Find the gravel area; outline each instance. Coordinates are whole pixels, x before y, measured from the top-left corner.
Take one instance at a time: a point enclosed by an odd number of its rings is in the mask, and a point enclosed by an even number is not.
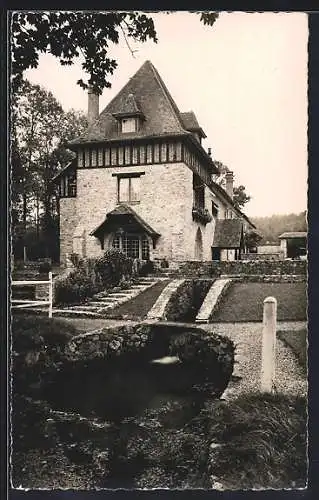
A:
[[[226,397],[233,397],[245,392],[252,392],[259,391],[261,365],[262,327],[261,323],[217,323],[213,324],[201,325],[202,328],[229,337],[234,342],[237,347],[236,352],[236,361],[234,373],[236,380],[232,381],[227,390]],[[278,338],[276,346],[276,363],[275,386],[277,392],[296,395],[298,394],[303,395],[307,393],[307,381],[295,355],[290,348]],[[306,322],[278,322],[277,330],[300,330],[306,327]]]

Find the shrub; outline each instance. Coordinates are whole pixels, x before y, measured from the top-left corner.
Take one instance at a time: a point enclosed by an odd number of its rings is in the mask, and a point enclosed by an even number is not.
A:
[[[51,271],[52,267],[53,266],[49,263],[51,262],[43,261],[45,262],[41,262],[39,266],[39,273],[42,274],[47,274]]]
[[[48,317],[29,316],[22,314],[13,318],[11,327],[12,329],[12,367],[14,391],[26,394],[37,389],[30,385],[42,381],[48,373],[55,373],[58,366],[61,361],[61,357],[66,345],[77,332],[75,328],[69,323],[62,320],[46,318]]]
[[[151,261],[146,261],[141,264],[139,271],[139,275],[142,276],[146,276],[149,274],[154,272],[154,263]]]
[[[114,249],[109,249],[105,251],[103,256],[96,260],[95,267],[101,278],[102,282],[105,287],[112,286],[119,284],[122,278],[128,279],[132,276],[133,272],[133,259],[129,258],[122,252],[118,250]]]
[[[131,280],[133,275],[133,259],[129,258],[121,251],[110,249],[105,252],[103,256],[97,259],[91,258],[77,258],[73,255],[73,261],[75,268],[68,275],[57,280],[55,284],[55,303],[79,303],[92,296],[101,290],[111,288],[118,285],[122,288],[127,288],[132,284]]]
[[[92,279],[92,277],[88,276],[82,268],[77,268],[73,271],[65,278],[57,281],[55,285],[55,303],[77,303],[82,301],[92,296],[96,293],[101,289]]]
[[[171,296],[165,309],[164,316],[169,321],[194,321],[198,311],[208,291],[212,284],[212,280],[198,279],[190,279],[183,282]]]
[[[77,269],[69,274],[65,279],[57,282],[55,288],[55,301],[58,303],[67,304],[72,303],[81,302],[89,297],[91,297],[100,290],[85,273],[81,270]]]

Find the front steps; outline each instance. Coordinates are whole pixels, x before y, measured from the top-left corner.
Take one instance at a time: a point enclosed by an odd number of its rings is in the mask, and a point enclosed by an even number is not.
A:
[[[66,317],[70,316],[72,317],[79,316],[96,318],[97,317],[107,317],[108,313],[110,312],[118,306],[127,302],[146,290],[150,288],[160,281],[166,280],[168,278],[160,277],[145,277],[139,279],[136,283],[126,290],[122,290],[117,292],[109,291],[104,291],[100,292],[83,304],[69,306],[59,309],[53,309],[53,314]]]

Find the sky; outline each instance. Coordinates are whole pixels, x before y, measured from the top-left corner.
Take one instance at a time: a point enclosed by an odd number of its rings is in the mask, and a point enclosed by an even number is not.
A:
[[[157,69],[181,111],[194,111],[200,124],[208,137],[202,142],[205,149],[211,146],[213,158],[227,165],[234,173],[236,185],[243,184],[253,199],[245,206],[245,213],[249,216],[266,216],[274,214],[297,213],[307,209],[307,51],[308,35],[307,16],[303,13],[245,13],[241,12],[221,13],[213,27],[203,25],[195,13],[179,12],[168,14],[164,13],[152,13],[158,37],[158,43],[151,42],[132,44],[132,48],[136,50],[134,58],[122,38],[119,45],[110,45],[110,57],[117,59],[118,67],[110,79],[113,88],[104,90],[100,100],[100,112],[147,59],[151,61]],[[26,78],[49,89],[66,110],[72,108],[87,112],[87,94],[75,82],[84,76],[80,61],[69,67],[62,67],[54,57],[48,54],[40,57],[38,68],[24,72]]]

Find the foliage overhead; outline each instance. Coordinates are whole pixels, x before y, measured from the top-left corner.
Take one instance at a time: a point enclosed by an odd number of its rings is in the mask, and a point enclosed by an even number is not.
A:
[[[78,57],[82,57],[82,68],[88,76],[87,80],[80,79],[77,83],[85,90],[91,85],[95,92],[101,94],[104,88],[112,87],[107,77],[112,74],[118,65],[117,61],[110,56],[111,44],[118,44],[122,35],[130,51],[134,53],[129,44],[131,42],[145,42],[149,39],[157,43],[157,34],[152,17],[136,11],[126,12],[71,12],[62,11],[58,12],[17,12],[12,15],[12,64],[11,68],[14,89],[19,86],[23,78],[23,72],[29,68],[37,68],[39,61],[39,53],[49,53],[58,58],[62,65],[72,65]],[[212,26],[219,14],[211,12],[202,12],[199,19],[206,25]]]
[[[87,125],[87,118],[83,113],[71,110],[66,113],[50,91],[46,90],[38,85],[34,85],[27,81],[23,81],[16,91],[11,108],[11,128],[12,132],[11,153],[11,187],[13,244],[26,237],[28,227],[36,221],[37,232],[39,233],[41,219],[42,230],[46,226],[49,231],[54,227],[53,216],[55,211],[53,202],[55,192],[55,187],[50,180],[57,173],[73,158],[73,154],[64,147],[66,143],[82,133]]]
[[[244,205],[250,201],[251,200],[251,196],[247,195],[245,191],[245,186],[241,185],[237,187],[234,187],[233,194],[233,201],[235,206],[240,209],[244,207]]]

